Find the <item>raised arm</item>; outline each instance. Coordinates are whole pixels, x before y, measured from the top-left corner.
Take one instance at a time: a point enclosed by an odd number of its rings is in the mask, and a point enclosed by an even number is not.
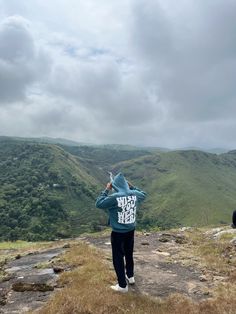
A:
[[[107,209],[114,206],[116,203],[116,197],[115,199],[112,195],[110,196],[108,195],[110,190],[112,189],[112,187],[111,183],[108,183],[105,190],[101,192],[101,193],[97,199],[95,205],[98,208],[103,209]]]
[[[147,193],[134,186],[129,182],[128,182],[130,190],[134,191],[134,192],[137,197],[139,202],[140,202],[144,201],[147,195]]]

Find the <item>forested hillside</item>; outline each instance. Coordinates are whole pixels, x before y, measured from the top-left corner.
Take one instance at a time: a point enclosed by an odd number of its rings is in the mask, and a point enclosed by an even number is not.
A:
[[[57,146],[53,145],[27,143],[7,140],[0,142],[0,235],[1,240],[8,239],[20,239],[35,240],[52,239],[56,237],[67,237],[82,231],[94,230],[96,224],[104,223],[104,214],[94,208],[94,200],[98,191],[98,184],[97,180],[90,176],[76,158],[67,153]]]

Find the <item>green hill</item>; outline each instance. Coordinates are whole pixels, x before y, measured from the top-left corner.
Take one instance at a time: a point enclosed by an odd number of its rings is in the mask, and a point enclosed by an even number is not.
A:
[[[96,228],[97,225],[105,223],[106,219],[104,214],[94,208],[94,201],[98,192],[98,181],[93,177],[87,173],[85,169],[75,156],[71,155],[55,145],[29,143],[20,141],[7,140],[0,143],[0,239],[15,239],[19,238],[28,240],[51,239],[57,237],[66,237]]]
[[[123,171],[129,179],[146,190],[149,196],[144,208],[140,214],[140,221],[142,225],[158,226],[166,228],[178,225],[205,225],[223,223],[229,223],[231,219],[231,215],[236,206],[236,152],[218,155],[196,151],[176,151],[172,152],[162,153],[144,157],[114,165],[113,171]]]

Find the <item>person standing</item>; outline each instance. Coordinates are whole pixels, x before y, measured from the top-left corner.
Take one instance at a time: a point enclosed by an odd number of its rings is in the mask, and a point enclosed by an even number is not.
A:
[[[146,198],[146,193],[133,186],[127,181],[122,173],[118,173],[111,182],[108,183],[105,189],[96,200],[96,207],[102,209],[109,209],[109,220],[112,230],[111,234],[112,256],[113,263],[117,278],[118,283],[110,288],[119,292],[128,292],[128,288],[127,281],[130,285],[135,283],[134,274],[133,248],[134,246],[134,234],[136,222],[136,214],[137,206]],[[113,188],[114,193],[108,195]]]
[[[235,209],[232,215],[232,225],[231,223],[232,228],[234,228],[235,230],[236,226],[236,211]]]

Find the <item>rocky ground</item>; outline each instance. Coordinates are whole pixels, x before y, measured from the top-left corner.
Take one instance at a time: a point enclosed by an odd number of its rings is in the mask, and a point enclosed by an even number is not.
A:
[[[61,247],[59,248],[54,248],[27,254],[26,256],[16,255],[14,260],[7,263],[4,267],[4,275],[0,283],[0,313],[7,313],[11,314],[16,313],[24,313],[30,310],[33,310],[43,305],[47,300],[50,295],[57,287],[57,278],[58,276],[57,272],[61,270],[52,263],[57,256],[65,251],[65,248]]]
[[[210,297],[214,297],[215,289],[218,285],[230,282],[232,274],[236,272],[236,229],[218,228],[198,231],[192,228],[184,228],[168,232],[141,233],[136,231],[134,252],[135,264],[135,274],[136,284],[130,288],[133,292],[163,298],[176,292],[189,297],[195,301],[199,301]],[[0,281],[0,313],[25,313],[43,306],[53,292],[61,288],[58,284],[58,273],[71,270],[65,265],[61,266],[58,257],[68,249],[73,249],[73,245],[81,241],[99,248],[101,254],[106,262],[109,269],[113,269],[111,257],[111,245],[109,235],[91,235],[72,240],[66,244],[55,243],[53,247],[22,255],[16,254],[13,259],[5,263],[0,269],[1,274]],[[216,267],[206,263],[208,256],[212,255],[212,259],[220,257],[223,264]],[[208,242],[208,251],[198,254],[197,248],[203,244],[198,241]],[[210,252],[209,248],[223,244],[221,250]],[[0,254],[7,253],[0,249]],[[225,239],[221,244],[221,238]]]
[[[205,265],[201,263],[201,257],[196,255],[192,250],[193,246],[190,239],[186,234],[186,227],[178,231],[170,232],[136,233],[134,254],[135,264],[135,271],[136,285],[129,287],[134,291],[156,297],[166,297],[173,293],[179,293],[187,296],[197,301],[205,298],[212,297],[214,293],[214,288],[220,283],[228,282],[229,277],[220,271],[209,269]],[[97,238],[93,237],[87,237],[83,240],[101,249],[110,261],[110,267],[112,267],[111,257],[110,255],[111,247],[109,235]],[[236,235],[236,230],[222,228],[218,228],[205,232],[206,239],[218,240],[221,235],[230,233]],[[232,269],[236,269],[236,238],[228,244],[234,255],[231,257],[232,261]],[[195,232],[190,227],[188,232]]]

